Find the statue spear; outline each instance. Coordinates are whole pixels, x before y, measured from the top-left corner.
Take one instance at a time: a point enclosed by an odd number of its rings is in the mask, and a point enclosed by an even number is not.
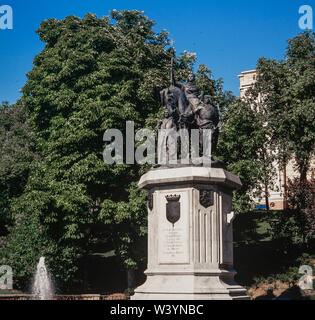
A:
[[[170,51],[171,55],[172,53],[171,64],[171,86],[175,86],[176,84],[175,76],[174,65],[174,61],[175,51],[173,47]]]
[[[174,57],[172,57],[171,62],[171,86],[175,86],[176,83],[175,82],[174,65]]]

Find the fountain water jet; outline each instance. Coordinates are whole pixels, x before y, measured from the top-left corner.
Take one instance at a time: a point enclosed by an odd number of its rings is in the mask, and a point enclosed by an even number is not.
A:
[[[49,273],[46,267],[45,262],[45,258],[41,257],[37,266],[37,270],[35,276],[32,289],[32,292],[35,297],[35,299],[40,300],[52,300],[54,296],[53,287],[52,282],[50,278]]]

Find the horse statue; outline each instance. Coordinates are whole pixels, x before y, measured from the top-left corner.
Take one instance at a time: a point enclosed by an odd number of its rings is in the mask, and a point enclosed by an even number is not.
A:
[[[189,132],[193,129],[199,129],[201,134],[200,145],[204,151],[204,148],[202,134],[205,129],[211,130],[212,134],[211,150],[213,154],[217,148],[219,133],[219,124],[220,120],[219,109],[212,101],[212,97],[199,92],[199,90],[195,82],[195,76],[192,72],[189,75],[186,83],[182,84],[176,84],[172,69],[171,86],[165,89],[160,92],[161,102],[166,112],[168,123],[172,122],[172,129],[178,130],[183,129],[187,129]]]

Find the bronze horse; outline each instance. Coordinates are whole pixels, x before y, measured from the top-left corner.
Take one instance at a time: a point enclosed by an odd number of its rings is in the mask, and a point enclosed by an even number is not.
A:
[[[189,131],[192,129],[212,129],[212,152],[216,151],[219,133],[219,129],[218,127],[220,120],[218,107],[213,104],[210,96],[205,96],[201,95],[195,99],[198,103],[198,107],[193,110],[190,102],[185,92],[185,86],[172,85],[160,92],[162,104],[166,110],[169,117],[172,117],[174,125],[174,129],[178,130],[181,129],[188,129]]]

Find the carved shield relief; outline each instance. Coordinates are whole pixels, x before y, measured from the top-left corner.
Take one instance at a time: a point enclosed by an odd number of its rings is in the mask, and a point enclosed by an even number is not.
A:
[[[180,209],[180,204],[179,199],[180,201],[180,196],[178,195],[172,195],[170,196],[166,196],[166,198],[168,202],[166,205],[166,216],[168,221],[173,224],[173,226],[179,221],[181,216]]]
[[[148,199],[147,197],[148,203],[148,208],[152,211],[154,206],[154,202],[153,195],[154,192],[153,191],[149,191],[148,194]]]
[[[210,208],[209,207],[214,205],[214,192],[212,190],[208,190],[202,189],[204,190],[199,190],[200,194],[199,199],[201,205],[206,208]]]

